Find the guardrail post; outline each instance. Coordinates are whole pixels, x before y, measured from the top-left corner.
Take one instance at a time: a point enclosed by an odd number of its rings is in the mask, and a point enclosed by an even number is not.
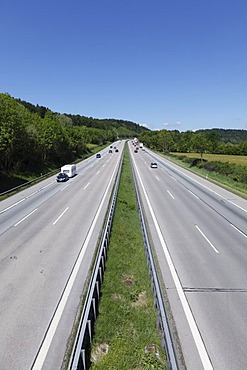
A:
[[[88,330],[90,342],[91,344],[92,339],[92,335],[91,324],[91,320],[87,320],[88,328]]]
[[[86,370],[86,362],[85,353],[85,349],[82,349],[80,353],[81,360],[82,362],[83,370]]]
[[[97,317],[96,306],[95,298],[93,298],[92,301],[93,307],[94,319],[95,321]]]
[[[96,282],[96,286],[97,296],[99,300],[100,293],[99,286],[99,282],[98,279]]]
[[[105,270],[105,268],[104,259],[102,255],[101,258],[101,262],[103,270]]]

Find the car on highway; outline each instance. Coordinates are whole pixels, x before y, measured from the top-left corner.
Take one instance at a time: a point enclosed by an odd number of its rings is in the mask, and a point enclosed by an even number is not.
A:
[[[109,149],[109,153],[112,153],[112,149]]]
[[[134,153],[138,153],[138,150],[136,149],[135,148]]]
[[[69,175],[68,177],[67,173],[59,173],[57,176],[56,181],[59,182],[67,182],[65,181],[69,180]]]
[[[97,153],[96,156],[96,158],[101,158],[101,154],[99,153]]]
[[[119,151],[116,147],[115,152],[119,152]]]
[[[157,163],[156,162],[152,162],[150,165],[151,168],[158,168]]]

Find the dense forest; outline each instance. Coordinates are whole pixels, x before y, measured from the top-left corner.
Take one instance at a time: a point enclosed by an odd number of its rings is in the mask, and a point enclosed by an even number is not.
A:
[[[12,97],[8,94],[0,93],[0,172],[5,173],[39,173],[44,171],[48,168],[57,168],[66,163],[72,162],[83,157],[89,150],[88,144],[102,145],[120,139],[138,137],[146,146],[162,152],[198,152],[202,156],[204,152],[222,154],[247,155],[247,130],[239,130],[209,129],[194,132],[190,131],[183,132],[166,130],[152,131],[142,126],[130,121],[111,119],[100,119],[65,113],[52,112],[49,108],[37,105]]]
[[[109,119],[104,120],[89,118],[77,115],[65,114],[56,113],[45,107],[39,105],[35,106],[30,103],[17,99],[13,98],[7,94],[0,94],[0,172],[21,173],[26,172],[39,173],[46,170],[49,167],[58,167],[82,157],[89,150],[87,144],[93,144],[100,145],[120,139],[136,136],[147,129],[139,125],[129,121]]]

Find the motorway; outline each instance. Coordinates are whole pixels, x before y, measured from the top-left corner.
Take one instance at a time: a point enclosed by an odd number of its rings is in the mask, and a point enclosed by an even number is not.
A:
[[[219,187],[205,179],[197,176],[181,168],[148,150],[139,149],[138,153],[134,153],[134,146],[129,142],[130,151],[133,162],[154,248],[160,271],[165,287],[171,310],[174,334],[183,354],[180,365],[190,370],[212,369],[223,370],[243,370],[247,368],[247,337],[246,333],[247,323],[246,307],[247,301],[247,201]],[[150,162],[158,162],[158,169],[150,169]]]
[[[119,152],[110,154],[107,148],[101,151],[102,158],[91,157],[77,164],[77,176],[64,183],[57,183],[55,176],[47,179],[0,202],[0,360],[0,370],[55,369],[60,369],[83,291],[85,287],[97,243],[104,219],[118,167],[124,143],[115,142]]]

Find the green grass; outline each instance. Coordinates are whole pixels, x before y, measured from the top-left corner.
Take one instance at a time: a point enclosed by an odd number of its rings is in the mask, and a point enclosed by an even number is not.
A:
[[[217,161],[224,162],[233,163],[245,166],[247,166],[247,156],[228,155],[220,154],[212,154],[204,153],[203,156],[203,158],[209,161]],[[201,154],[197,153],[189,153],[175,152],[177,153],[172,153],[172,154],[177,156],[184,155],[191,158],[199,158]]]
[[[119,190],[111,235],[104,279],[101,291],[101,299],[99,309],[99,315],[96,322],[91,355],[92,364],[91,369],[107,370],[112,369],[127,370],[136,369],[165,369],[165,355],[160,348],[161,338],[160,332],[156,329],[157,313],[153,306],[153,295],[151,289],[139,220],[128,153],[126,148],[125,152]],[[155,355],[153,351],[145,355],[145,346],[156,344],[160,358]]]
[[[205,169],[196,167],[177,158],[175,157],[181,155],[185,155],[192,158],[200,158],[200,154],[196,153],[170,153],[174,156],[165,155],[162,153],[158,153],[167,159],[192,172],[204,178],[207,178],[207,180],[216,184],[228,190],[245,199],[247,199],[247,188],[246,184],[240,183],[237,182],[227,176],[222,175],[216,172],[210,172]],[[247,157],[245,156],[216,155],[212,154],[203,154],[203,158],[209,161],[216,161],[216,160],[224,162],[235,163],[239,165],[242,164],[244,168],[245,164],[246,166]]]

